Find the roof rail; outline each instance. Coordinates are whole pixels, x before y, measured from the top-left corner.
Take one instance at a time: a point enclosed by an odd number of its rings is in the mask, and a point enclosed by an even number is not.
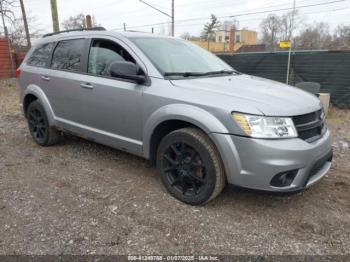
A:
[[[45,37],[47,37],[63,33],[75,32],[80,31],[105,31],[107,30],[103,27],[91,27],[93,28],[88,28],[72,29],[66,30],[50,33],[43,35],[43,39]]]
[[[124,32],[138,33],[143,33],[154,34],[154,33],[146,31],[132,30],[127,30]]]

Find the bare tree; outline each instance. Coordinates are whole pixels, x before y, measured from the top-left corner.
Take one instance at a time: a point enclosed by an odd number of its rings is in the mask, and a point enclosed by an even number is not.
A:
[[[262,40],[263,44],[265,44],[268,50],[274,51],[279,39],[279,34],[281,33],[282,23],[280,17],[276,15],[272,14],[268,16],[268,17],[264,19],[260,25],[262,32],[263,36]]]
[[[311,50],[322,49],[326,49],[331,48],[332,44],[332,37],[330,33],[329,25],[328,24],[323,22],[318,22],[320,23],[314,23],[313,25],[309,25],[304,28],[301,32],[300,35],[295,38],[295,45],[297,49]]]
[[[15,18],[12,22],[10,27],[9,28],[9,37],[11,41],[13,48],[17,50],[18,51],[27,51],[28,47],[27,44],[27,39],[26,32],[23,21],[23,18]],[[30,39],[35,39],[41,37],[43,33],[43,30],[39,28],[36,22],[37,21],[35,17],[29,15],[27,18],[28,23],[30,26]]]
[[[332,48],[337,49],[349,49],[350,47],[350,25],[338,25],[334,33],[333,38]]]
[[[0,12],[1,20],[3,31],[5,36],[8,36],[8,28],[7,24],[11,23],[15,18],[14,12],[12,10],[15,5],[14,6],[15,2],[14,0],[0,0]]]
[[[217,30],[221,25],[220,21],[217,18],[214,14],[211,14],[210,23],[209,21],[206,25],[205,23],[204,29],[202,33],[202,35],[208,42],[208,50],[209,48],[209,44],[210,40],[213,40],[215,35],[215,30]]]
[[[239,26],[239,21],[237,19],[233,19],[231,20],[225,20],[222,24],[221,22],[220,29],[220,30],[227,31],[231,31],[229,30],[233,28],[237,30],[238,30]]]
[[[280,32],[280,39],[283,40],[290,40],[290,31],[292,30],[294,31],[300,27],[303,23],[303,18],[299,13],[297,9],[294,14],[293,28],[291,28],[292,24],[293,11],[287,13],[281,16],[280,21],[280,27],[281,25]]]
[[[86,28],[86,24],[85,15],[81,13],[74,16],[71,16],[67,19],[62,22],[62,27],[66,30],[75,29],[79,29]]]
[[[63,29],[67,30],[74,29],[80,29],[85,28],[87,27],[86,22],[86,16],[82,13],[81,13],[74,16],[70,16],[68,19],[64,20],[61,24],[63,28]],[[101,26],[101,25],[96,22],[95,17],[96,16],[92,16],[92,27]]]
[[[191,38],[191,34],[188,32],[184,32],[183,35],[182,33],[180,37],[183,39],[188,40],[192,39]]]

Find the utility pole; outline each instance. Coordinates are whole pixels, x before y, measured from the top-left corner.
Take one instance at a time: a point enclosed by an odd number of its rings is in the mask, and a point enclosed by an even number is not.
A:
[[[172,36],[174,36],[175,25],[174,16],[174,0],[172,0],[171,16],[172,26]]]
[[[124,33],[126,30],[126,23],[123,23]]]
[[[53,30],[54,32],[58,32],[60,30],[59,27],[58,15],[57,6],[57,1],[55,0],[51,0],[51,10],[53,26]]]
[[[26,14],[25,8],[24,5],[23,0],[20,0],[20,3],[22,15],[25,31],[27,43],[27,48],[29,49],[31,47],[31,43],[29,30],[28,25]]]
[[[170,0],[172,1],[171,15],[170,15],[167,13],[161,10],[142,0],[138,0],[142,3],[163,14],[171,18],[172,27],[171,34],[173,37],[174,35],[175,26],[174,15],[174,0]]]
[[[290,43],[288,55],[287,75],[286,78],[286,84],[289,84],[290,66],[291,62],[292,43],[293,45],[292,37],[293,39],[293,32],[294,20],[296,8],[296,0],[293,0],[293,8],[291,20],[290,26],[289,39]]]
[[[86,27],[89,29],[93,28],[92,27],[92,19],[91,15],[86,15]]]

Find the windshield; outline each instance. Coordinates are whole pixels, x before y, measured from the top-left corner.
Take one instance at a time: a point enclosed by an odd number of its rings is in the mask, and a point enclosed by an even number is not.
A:
[[[209,52],[190,42],[184,40],[172,38],[138,37],[136,38],[130,38],[145,54],[164,76],[176,76],[181,77],[198,76],[224,74],[230,74],[234,72],[232,68],[216,56]]]

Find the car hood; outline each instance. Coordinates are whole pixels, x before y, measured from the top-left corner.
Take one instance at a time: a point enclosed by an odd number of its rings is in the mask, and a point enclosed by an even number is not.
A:
[[[272,116],[288,116],[306,114],[318,110],[322,107],[320,100],[316,97],[298,88],[267,79],[242,74],[237,75],[218,77],[214,77],[190,79],[171,80],[172,84],[176,86],[204,92],[210,101],[215,101],[219,104],[224,103],[226,107],[231,106],[231,111],[240,111],[240,105],[237,105],[237,101],[246,108],[250,106],[254,108],[253,112],[260,111],[262,114]],[[232,105],[228,105],[228,98],[232,98]],[[203,95],[201,95],[204,100]]]

